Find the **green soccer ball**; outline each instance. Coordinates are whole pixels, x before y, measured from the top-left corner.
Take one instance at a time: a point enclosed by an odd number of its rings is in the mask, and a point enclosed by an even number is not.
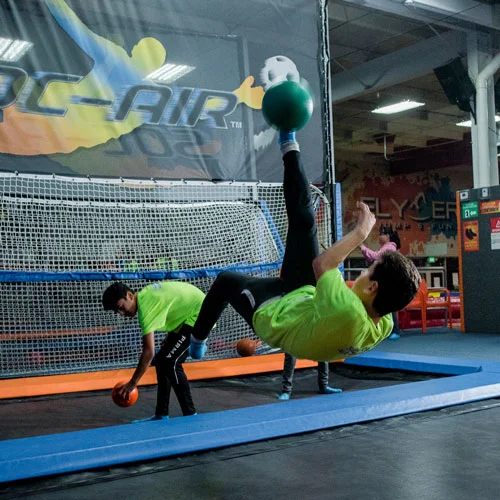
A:
[[[262,104],[262,110],[264,118],[269,125],[281,131],[297,131],[304,127],[311,117],[313,110],[313,100],[311,94],[305,87],[294,81],[284,81],[270,87],[265,93]]]

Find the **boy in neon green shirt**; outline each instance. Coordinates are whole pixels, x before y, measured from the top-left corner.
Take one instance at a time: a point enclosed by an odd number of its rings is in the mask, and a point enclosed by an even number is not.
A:
[[[295,139],[295,133],[280,132],[279,141],[284,161],[284,178],[283,189],[289,224],[284,258],[280,278],[265,279],[248,277],[242,274],[228,271],[219,274],[208,293],[193,329],[190,350],[191,357],[201,360],[206,350],[205,341],[217,319],[229,302],[264,341],[296,357],[320,361],[328,361],[350,357],[371,349],[390,334],[393,324],[390,312],[404,308],[416,295],[420,282],[420,276],[413,262],[396,252],[385,253],[369,268],[361,273],[351,291],[345,283],[338,268],[345,258],[367,238],[376,221],[366,204],[358,202],[359,213],[356,228],[319,256],[316,222],[310,195],[310,187],[302,168],[298,144]]]
[[[137,385],[154,358],[158,381],[157,404],[154,416],[145,420],[159,420],[168,416],[170,391],[173,387],[184,416],[197,413],[192,400],[189,384],[182,365],[188,354],[190,335],[205,296],[203,292],[191,284],[174,281],[163,281],[146,286],[138,294],[121,282],[113,284],[105,290],[102,301],[105,310],[112,310],[125,317],[133,317],[137,315],[142,332],[143,350],[136,369],[129,382],[120,388],[119,393],[125,400]],[[167,332],[159,351],[155,356],[154,332]]]

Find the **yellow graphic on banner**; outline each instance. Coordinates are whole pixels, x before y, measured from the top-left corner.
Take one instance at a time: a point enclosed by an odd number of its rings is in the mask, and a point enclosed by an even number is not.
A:
[[[0,125],[0,152],[27,156],[74,152],[79,148],[91,148],[129,133],[144,123],[146,119],[141,111],[131,110],[123,121],[113,121],[108,119],[109,110],[101,106],[81,105],[74,102],[75,96],[111,102],[122,92],[124,85],[130,86],[144,84],[145,77],[165,64],[168,51],[158,39],[146,37],[138,41],[129,54],[125,49],[90,30],[77,16],[64,0],[44,0],[52,15],[60,26],[93,61],[92,70],[76,83],[71,83],[56,81],[49,83],[39,101],[38,106],[67,110],[63,117],[19,111],[14,104],[3,110],[3,121]],[[260,109],[264,92],[262,87],[253,87],[254,77],[249,75],[234,93],[238,98],[238,102],[255,109]],[[218,98],[207,99],[204,109],[217,109],[224,100]],[[30,77],[26,85],[37,85]]]
[[[71,103],[71,97],[77,95],[109,100],[114,100],[117,81],[113,73],[129,77],[132,83],[139,83],[148,74],[164,64],[166,57],[166,50],[158,40],[147,37],[140,40],[133,48],[130,55],[122,48],[89,30],[66,4],[63,0],[45,0],[54,17],[62,27],[94,61],[93,69],[77,84],[55,82],[50,84],[39,103],[40,106],[48,106],[68,109],[64,117],[40,115],[19,112],[13,105],[4,110],[4,120],[0,127],[0,152],[22,155],[34,155],[71,152],[80,147],[89,148],[130,132],[142,123],[140,113],[130,113],[124,122],[112,122],[106,120],[107,110],[91,106],[79,106]]]

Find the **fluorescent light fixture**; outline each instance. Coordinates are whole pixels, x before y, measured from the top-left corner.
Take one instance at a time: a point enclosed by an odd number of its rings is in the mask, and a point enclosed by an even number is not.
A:
[[[153,81],[157,81],[163,83],[170,83],[193,71],[195,67],[184,65],[180,65],[172,63],[167,63],[147,76],[146,79]]]
[[[19,60],[33,45],[31,42],[20,40],[15,40],[4,38],[0,38],[0,61],[15,62]]]
[[[456,126],[465,127],[471,127],[472,125],[472,124],[471,120],[464,120],[464,121],[456,123]],[[496,115],[495,116],[495,122],[499,122],[500,120],[500,116]]]
[[[372,113],[383,114],[393,114],[423,106],[425,105],[425,103],[421,103],[409,100],[407,100],[391,105],[380,107],[372,111]]]

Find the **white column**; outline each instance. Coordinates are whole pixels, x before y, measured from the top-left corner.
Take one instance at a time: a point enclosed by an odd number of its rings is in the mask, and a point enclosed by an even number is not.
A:
[[[497,136],[496,131],[493,76],[500,67],[500,55],[495,56],[492,60],[489,54],[490,50],[490,39],[488,35],[470,34],[468,38],[468,61],[470,76],[475,79],[476,91],[476,100],[475,115],[477,126],[473,124],[472,129],[473,163],[474,187],[484,187],[498,184]]]
[[[494,89],[494,79],[492,79],[491,83],[488,87],[488,113],[489,121],[488,125],[489,139],[489,186],[494,186],[499,185],[498,156],[497,137],[498,137],[497,130],[497,123],[495,120],[496,115]]]
[[[476,114],[478,129],[478,147],[479,169],[479,187],[490,186],[493,177],[492,169],[498,170],[496,157],[490,149],[494,148],[496,154],[496,125],[494,120],[495,114],[493,95],[493,76],[500,67],[500,54],[497,54],[491,61],[479,74],[476,81]],[[494,156],[495,158],[494,164],[490,159]],[[495,177],[498,179],[498,172]]]
[[[469,75],[473,82],[475,82],[480,71],[484,68],[491,58],[489,55],[479,49],[480,44],[478,38],[482,36],[482,46],[486,45],[485,37],[489,39],[488,35],[481,35],[477,33],[468,33],[467,38],[467,63]],[[478,143],[478,128],[472,113],[470,117],[472,123],[471,130],[472,154],[473,178],[473,187],[475,188],[479,187],[479,166]],[[472,99],[472,104],[471,105],[474,111],[474,99]]]

